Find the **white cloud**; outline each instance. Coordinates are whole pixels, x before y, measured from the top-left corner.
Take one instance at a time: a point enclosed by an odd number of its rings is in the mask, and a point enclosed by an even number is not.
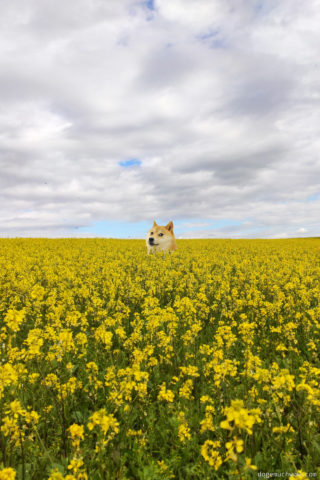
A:
[[[70,0],[61,7],[48,0],[5,0],[0,5],[0,67],[3,74],[0,80],[0,200],[3,207],[0,216],[0,233],[16,235],[44,231],[56,235],[103,220],[113,219],[140,221],[156,218],[189,219],[184,228],[194,229],[194,235],[266,236],[293,236],[297,234],[320,234],[318,223],[319,197],[310,203],[306,200],[319,192],[319,83],[318,54],[320,43],[318,2],[314,0],[302,5],[298,0],[270,1],[267,5],[257,1],[167,0],[155,1],[155,11],[148,10],[145,3],[134,0],[108,1]],[[203,219],[225,219],[238,220],[242,224],[228,230],[202,229]],[[135,168],[123,168],[118,163],[129,158],[139,158],[143,164]]]

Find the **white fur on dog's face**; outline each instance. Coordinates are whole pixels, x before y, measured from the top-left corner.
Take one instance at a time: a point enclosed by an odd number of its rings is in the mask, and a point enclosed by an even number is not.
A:
[[[146,241],[148,253],[152,253],[158,251],[166,251],[175,249],[175,241],[173,231],[173,225],[171,221],[167,226],[159,226],[154,222],[153,226],[148,232],[146,237]]]

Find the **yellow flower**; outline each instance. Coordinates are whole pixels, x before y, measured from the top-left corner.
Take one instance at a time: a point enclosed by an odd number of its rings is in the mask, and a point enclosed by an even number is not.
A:
[[[182,398],[188,399],[192,399],[195,398],[191,395],[193,387],[193,381],[190,379],[189,379],[185,381],[179,390],[179,396]]]
[[[178,416],[180,424],[178,428],[178,435],[179,439],[183,444],[186,440],[190,440],[191,438],[190,428],[189,427],[187,421],[186,421],[184,412],[179,412]]]
[[[227,407],[223,410],[227,417],[227,420],[222,421],[220,424],[221,428],[232,430],[236,427],[246,430],[250,434],[252,434],[252,427],[257,421],[257,423],[261,422],[260,415],[262,411],[258,408],[249,410],[245,408],[242,400],[233,400],[230,407]]]
[[[55,472],[52,471],[50,475],[48,480],[63,480],[66,478],[57,470],[53,471]]]
[[[84,429],[83,425],[72,424],[69,428],[70,436],[72,440],[72,445],[77,448],[78,448],[80,444],[80,440],[83,440],[84,438]]]
[[[16,385],[18,381],[18,374],[15,368],[9,363],[4,363],[6,364],[0,365],[0,399],[3,395],[3,394],[5,387],[7,387],[11,385]]]
[[[200,422],[201,428],[201,433],[202,433],[209,430],[210,431],[214,431],[215,429],[213,422],[213,416],[215,412],[214,407],[210,406],[212,405],[207,405],[206,408],[205,415],[205,419]]]
[[[199,449],[200,460],[198,476],[218,477],[222,468],[237,477],[254,475],[256,468],[251,462],[261,445],[261,464],[268,464],[267,452],[272,452],[272,438],[257,431],[262,418],[271,435],[290,443],[287,457],[281,460],[290,464],[298,455],[293,426],[300,405],[304,405],[304,425],[313,435],[317,429],[316,411],[320,408],[320,370],[317,357],[320,326],[319,285],[319,238],[280,240],[181,240],[177,254],[163,258],[145,257],[143,240],[87,239],[0,239],[0,358],[0,399],[3,414],[0,423],[0,432],[8,448],[7,464],[0,466],[0,480],[20,475],[5,467],[19,465],[22,446],[26,460],[38,470],[50,471],[50,458],[43,454],[42,435],[47,430],[57,465],[61,464],[59,434],[67,427],[67,443],[71,448],[67,472],[51,471],[50,480],[83,480],[87,478],[86,467],[95,470],[96,462],[103,461],[105,470],[109,472],[120,451],[133,447],[141,457],[143,450],[162,452],[164,439],[147,428],[156,411],[159,431],[175,426],[175,434],[170,443],[177,477],[182,466],[184,447]],[[171,463],[155,462],[155,473],[169,480]],[[311,464],[317,463],[316,451],[307,445]],[[83,425],[75,423],[81,418],[89,418]],[[239,388],[238,375],[247,388]],[[71,421],[70,412],[76,410],[76,417]],[[105,449],[111,441],[115,442],[114,448]],[[247,453],[244,446],[245,438],[250,446]],[[299,478],[306,478],[306,473],[299,471]]]
[[[180,440],[180,441],[184,443],[186,440],[190,440],[191,438],[190,429],[186,423],[182,423],[178,428],[178,436]]]
[[[281,433],[294,432],[294,430],[292,426],[288,423],[286,426],[274,427],[273,426],[272,432],[275,433]]]
[[[2,422],[1,430],[6,437],[10,436],[14,439],[18,439],[19,437],[19,427],[16,419],[5,416],[3,419],[3,424]]]
[[[25,317],[25,309],[20,310],[20,311],[13,309],[9,309],[6,314],[4,321],[10,330],[14,332],[18,332],[23,321]]]
[[[5,468],[1,470],[0,471],[0,480],[15,480],[16,476],[16,473],[14,469],[10,468]]]
[[[112,339],[113,335],[111,331],[107,331],[105,327],[105,325],[100,325],[95,331],[95,335],[94,333],[96,340],[97,340],[104,344],[106,350],[108,350],[111,348],[112,344]]]
[[[119,433],[119,424],[115,417],[111,414],[107,415],[105,409],[101,409],[90,416],[89,421],[87,426],[90,431],[94,429],[97,425],[99,427],[101,432],[102,432],[104,437],[108,433],[107,438],[103,441],[103,445],[111,440],[112,440],[115,435]]]
[[[28,378],[29,378],[29,382],[32,384],[36,383],[36,382],[40,376],[39,373],[34,373],[30,374]]]
[[[188,375],[194,377],[199,377],[200,375],[198,368],[198,367],[190,365],[189,366],[183,367],[179,367],[181,371],[181,375]]]
[[[40,328],[36,328],[29,331],[27,338],[25,342],[26,343],[28,347],[27,356],[30,358],[37,357],[41,357],[41,346],[42,348],[44,342],[43,337],[43,332]]]
[[[226,443],[226,447],[229,451],[231,448],[235,448],[235,449],[237,453],[241,453],[243,450],[243,440],[235,438],[232,442],[228,442]]]
[[[245,459],[245,464],[244,469],[245,471],[250,469],[253,470],[257,470],[257,466],[253,465],[252,466],[251,459],[247,457]]]
[[[73,458],[68,466],[68,469],[71,470],[76,474],[84,464],[82,458]]]
[[[98,367],[96,363],[94,362],[90,362],[86,364],[86,369],[91,373],[97,374],[98,372]]]
[[[215,450],[220,447],[220,443],[221,442],[217,441],[206,440],[206,442],[202,445],[201,450],[201,454],[203,457],[209,464],[211,466],[217,471],[222,464],[223,462],[218,450]]]
[[[71,372],[73,370],[74,366],[71,362],[68,362],[66,366],[67,370]]]
[[[24,416],[26,412],[22,407],[19,401],[17,400],[13,400],[9,405],[9,409],[5,412],[8,414],[13,414],[14,418],[18,418],[18,416]]]
[[[206,395],[205,395],[201,397],[200,400],[201,403],[213,403],[213,401],[210,396]]]
[[[164,382],[160,387],[160,391],[157,398],[158,398],[159,401],[165,400],[163,401],[173,402],[174,400],[174,392],[171,390],[167,390]]]
[[[226,443],[227,454],[226,455],[226,460],[230,459],[236,462],[238,457],[237,454],[243,452],[243,447],[244,443],[242,439],[237,439],[239,438],[235,437],[232,439],[233,440]]]
[[[39,414],[38,413],[34,411],[30,411],[25,413],[25,419],[27,423],[34,424],[34,425],[38,423],[40,418]]]

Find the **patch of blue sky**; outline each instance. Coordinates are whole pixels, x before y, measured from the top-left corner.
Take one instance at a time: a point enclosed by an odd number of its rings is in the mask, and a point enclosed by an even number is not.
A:
[[[210,30],[201,34],[199,34],[195,37],[201,40],[210,40],[216,37],[217,37],[220,32],[220,30]]]
[[[147,232],[150,228],[152,226],[152,222],[148,221],[132,222],[128,222],[113,220],[108,220],[102,221],[95,222],[91,225],[86,227],[80,227],[77,231],[85,236],[87,234],[99,237],[114,238],[144,238]]]
[[[146,14],[145,20],[148,22],[149,22],[153,20],[156,13],[156,11],[155,0],[145,0],[141,3],[145,10]]]
[[[196,38],[202,42],[204,42],[208,44],[211,48],[226,48],[227,44],[227,43],[226,39],[221,36],[221,32],[218,28],[214,30],[210,30],[197,35]]]
[[[85,237],[85,235],[109,238],[120,238],[124,239],[133,238],[145,238],[148,231],[152,226],[153,220],[148,221],[130,222],[111,220],[109,220],[94,222],[91,226],[80,227],[76,230]],[[241,221],[226,219],[215,220],[199,219],[188,219],[186,218],[177,220],[167,217],[169,218],[155,218],[158,225],[165,225],[172,220],[174,224],[174,230],[178,235],[184,233],[196,232],[200,230],[218,230],[232,226],[239,226],[244,223]]]
[[[154,0],[146,0],[145,3],[146,6],[149,10],[154,11],[155,9]]]
[[[319,196],[319,193],[317,193],[311,196],[307,199],[307,202],[313,202],[317,200],[318,200]]]
[[[132,159],[127,159],[119,162],[119,165],[125,168],[135,167],[136,166],[140,166],[142,163],[140,159],[136,158],[130,158]]]

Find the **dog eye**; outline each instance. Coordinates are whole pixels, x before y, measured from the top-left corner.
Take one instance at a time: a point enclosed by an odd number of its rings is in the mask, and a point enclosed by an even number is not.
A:
[[[159,233],[159,236],[163,236],[163,233]]]
[[[153,232],[150,232],[150,235],[153,235]]]

